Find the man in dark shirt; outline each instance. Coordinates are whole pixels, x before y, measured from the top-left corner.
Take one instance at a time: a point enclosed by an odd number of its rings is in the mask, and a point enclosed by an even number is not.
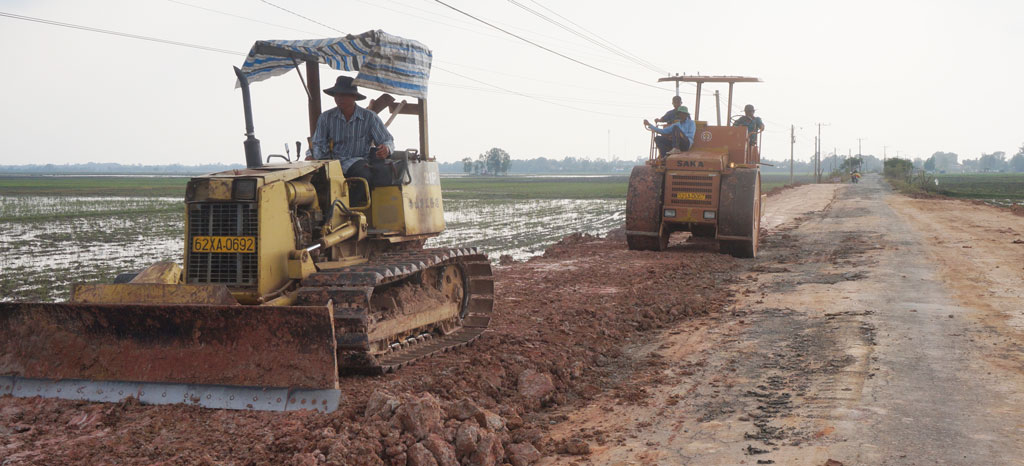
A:
[[[755,110],[753,105],[747,104],[744,108],[745,115],[734,121],[733,126],[745,126],[748,128],[749,142],[751,146],[757,145],[757,136],[765,127],[760,117],[755,117],[754,114]]]
[[[682,105],[682,101],[681,97],[677,95],[672,98],[672,108],[668,111],[660,118],[655,118],[654,121],[656,123],[668,123],[675,120],[679,119],[679,116],[676,110]]]

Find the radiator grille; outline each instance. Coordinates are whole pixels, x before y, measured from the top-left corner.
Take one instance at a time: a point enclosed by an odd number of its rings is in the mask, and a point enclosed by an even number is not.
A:
[[[700,206],[709,207],[714,206],[714,191],[713,178],[706,175],[671,175],[670,179],[669,194],[669,205],[676,206]],[[691,193],[706,194],[705,199],[701,200],[695,199],[681,199],[676,195],[679,193]]]
[[[252,203],[203,203],[189,205],[188,244],[189,256],[187,275],[189,283],[206,283],[221,284],[245,287],[257,285],[258,271],[258,226],[256,205]],[[193,236],[250,236],[256,238],[256,251],[252,253],[220,253],[192,252],[192,240]]]

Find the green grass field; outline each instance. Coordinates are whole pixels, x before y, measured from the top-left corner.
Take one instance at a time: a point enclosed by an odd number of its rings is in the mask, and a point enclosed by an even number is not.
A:
[[[128,176],[0,176],[0,195],[33,195],[116,196],[169,197],[183,197],[188,177],[150,177]]]
[[[594,177],[545,177],[523,176],[497,177],[464,177],[442,178],[442,187],[445,199],[624,199],[628,188],[628,176],[614,176]]]
[[[766,173],[762,172],[762,192],[767,193],[773,189],[789,185],[790,175],[787,173]],[[794,184],[809,184],[814,182],[814,176],[810,173],[796,173],[793,178]]]
[[[625,199],[628,186],[628,176],[619,175],[581,177],[521,176],[497,177],[442,177],[442,186],[445,198],[452,199]],[[0,176],[0,195],[15,196],[121,196],[144,197],[182,197],[188,177],[76,176]],[[762,178],[762,188],[764,192],[788,184],[789,174],[763,173]],[[797,184],[813,182],[811,174],[797,174],[794,179]]]
[[[950,175],[940,175],[936,177],[938,184],[935,189],[937,193],[952,197],[976,199],[1024,199],[1024,173],[984,173],[982,174]]]
[[[554,177],[532,176],[490,177],[443,177],[442,182],[445,198],[452,199],[612,199],[625,197],[628,184],[628,176],[612,176],[591,177]],[[143,197],[183,197],[188,177],[139,177],[123,176],[84,177],[72,176],[0,176],[0,196],[120,196]]]

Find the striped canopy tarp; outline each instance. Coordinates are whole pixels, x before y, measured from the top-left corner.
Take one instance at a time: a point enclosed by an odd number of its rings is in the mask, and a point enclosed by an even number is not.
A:
[[[359,71],[353,84],[381,91],[425,99],[433,54],[424,44],[375,30],[356,35],[348,35],[344,37],[313,40],[283,40],[257,41],[249,52],[242,68],[250,83],[286,73],[308,60],[327,64],[336,70]]]

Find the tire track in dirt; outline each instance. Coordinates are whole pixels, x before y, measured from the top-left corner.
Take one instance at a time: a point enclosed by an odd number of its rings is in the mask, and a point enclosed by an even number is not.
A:
[[[892,206],[904,208],[877,176],[869,176],[859,185],[839,186],[834,200],[815,213],[798,213],[767,232],[762,257],[748,265],[735,289],[736,301],[725,313],[682,324],[645,348],[661,358],[659,372],[642,373],[635,384],[644,388],[645,396],[637,399],[612,395],[567,416],[567,421],[553,430],[556,436],[590,435],[595,445],[590,456],[547,458],[544,464],[824,464],[831,458],[846,464],[1021,464],[1024,436],[1019,420],[1024,408],[1017,327],[1020,293],[1006,285],[1020,274],[1020,263],[998,255],[996,243],[1004,249],[1018,230],[988,226],[995,236],[981,236],[986,255],[971,255],[968,242],[979,236],[965,227],[953,228],[957,251],[936,250],[926,235],[941,236],[941,224],[980,214],[970,209],[946,215],[923,212],[897,214]],[[986,276],[982,263],[1003,270]],[[815,198],[797,190],[804,202]]]

